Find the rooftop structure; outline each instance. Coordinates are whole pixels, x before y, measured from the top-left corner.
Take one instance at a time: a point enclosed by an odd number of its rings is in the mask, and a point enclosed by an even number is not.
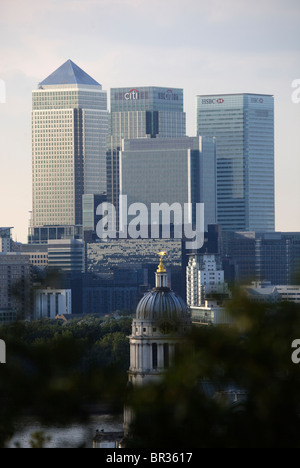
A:
[[[45,79],[40,83],[39,82],[39,87],[47,86],[68,85],[70,84],[94,86],[102,86],[90,76],[83,70],[73,62],[70,60],[68,60]]]

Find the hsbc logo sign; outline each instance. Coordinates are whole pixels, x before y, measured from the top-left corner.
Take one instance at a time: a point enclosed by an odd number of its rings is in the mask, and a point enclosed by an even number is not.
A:
[[[251,98],[251,103],[258,104],[262,104],[264,103],[264,99],[262,98]]]
[[[208,99],[202,99],[202,104],[210,104],[208,105],[215,104],[223,104],[225,102],[223,98],[213,99],[214,98],[210,98]]]
[[[203,105],[214,105],[218,104],[220,105],[224,104],[225,100],[222,98],[203,98],[201,102],[202,102]],[[253,104],[263,104],[265,101],[263,97],[251,97],[250,102]]]

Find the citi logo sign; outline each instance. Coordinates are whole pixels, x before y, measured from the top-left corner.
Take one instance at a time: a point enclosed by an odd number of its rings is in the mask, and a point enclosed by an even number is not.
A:
[[[130,91],[126,93],[125,92],[124,99],[128,101],[129,100],[138,100],[139,98],[139,93],[137,89],[134,89],[130,90]]]

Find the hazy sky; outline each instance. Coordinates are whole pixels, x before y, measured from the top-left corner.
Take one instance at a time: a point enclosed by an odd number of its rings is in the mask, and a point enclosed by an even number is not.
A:
[[[31,91],[45,78],[69,58],[100,83],[108,93],[111,87],[163,86],[184,88],[188,136],[195,136],[196,94],[239,93],[240,92],[275,94],[276,178],[276,230],[300,232],[300,105],[292,102],[292,82],[300,77],[300,0],[294,0],[47,0],[0,0],[0,226],[14,226],[14,239],[26,241],[29,213],[32,204],[31,183]],[[3,104],[3,81],[7,90]]]

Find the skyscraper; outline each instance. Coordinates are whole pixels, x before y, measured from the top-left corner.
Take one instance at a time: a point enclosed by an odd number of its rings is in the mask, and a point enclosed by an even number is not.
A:
[[[216,136],[217,142],[217,218],[224,230],[241,231],[275,231],[274,170],[274,97],[269,95],[243,94],[234,94],[232,95],[214,95],[206,96],[202,95],[197,97],[197,131],[200,136]]]
[[[178,138],[186,135],[186,116],[183,105],[183,90],[157,87],[141,87],[137,88],[115,88],[111,89],[110,137],[107,161],[107,185],[108,199],[118,208],[119,194],[119,150],[121,149],[122,139],[153,138]]]
[[[32,92],[32,153],[33,175],[33,210],[29,239],[33,242],[41,242],[40,234],[42,226],[59,226],[70,227],[82,224],[82,194],[97,194],[106,191],[106,150],[108,126],[107,94],[98,83],[70,60],[69,60],[39,84],[38,89]],[[42,242],[47,242],[49,230]]]
[[[180,205],[183,212],[187,203],[193,204],[190,222],[195,223],[195,203],[204,203],[204,214],[205,230],[209,224],[216,224],[216,149],[215,138],[203,137],[184,137],[178,138],[124,140],[123,147],[120,153],[120,194],[127,196],[128,206],[137,203],[143,203],[151,213],[151,205],[165,203],[171,205],[175,203]]]

